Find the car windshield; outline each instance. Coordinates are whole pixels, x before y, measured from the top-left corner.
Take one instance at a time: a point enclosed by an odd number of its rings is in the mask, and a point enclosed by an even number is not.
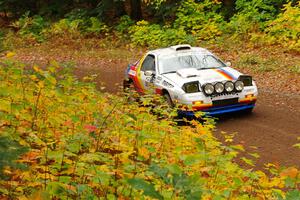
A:
[[[199,53],[190,53],[186,54],[176,54],[171,56],[159,58],[159,66],[160,72],[161,74],[166,73],[171,73],[175,72],[180,69],[189,68],[195,68],[199,70],[204,69],[218,68],[222,67],[226,67],[226,66],[223,62],[216,58],[212,55],[208,55]]]

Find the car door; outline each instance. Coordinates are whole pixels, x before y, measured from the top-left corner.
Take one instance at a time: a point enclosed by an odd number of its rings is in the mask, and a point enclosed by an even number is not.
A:
[[[154,86],[153,84],[155,77],[156,71],[156,67],[155,56],[152,54],[148,54],[143,61],[141,65],[140,72],[139,71],[140,75],[141,81],[146,91],[147,90],[148,90]]]

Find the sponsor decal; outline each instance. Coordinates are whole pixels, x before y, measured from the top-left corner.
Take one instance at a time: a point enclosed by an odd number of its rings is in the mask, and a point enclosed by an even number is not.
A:
[[[136,71],[132,70],[131,68],[128,73],[129,75],[136,76]]]
[[[162,83],[162,85],[169,88],[173,88],[174,86],[168,82],[164,80]]]

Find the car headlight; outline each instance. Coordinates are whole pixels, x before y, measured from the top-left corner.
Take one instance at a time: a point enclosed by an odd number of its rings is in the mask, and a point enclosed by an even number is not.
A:
[[[209,95],[213,94],[215,88],[214,87],[212,84],[208,83],[209,84],[206,84],[203,88],[205,94]]]
[[[186,93],[193,93],[200,92],[199,86],[199,82],[197,81],[193,82],[185,83],[182,88]]]
[[[215,84],[215,91],[220,94],[221,93],[224,91],[224,87],[223,83],[219,82]]]
[[[229,81],[225,83],[225,91],[228,92],[232,92],[234,89],[234,83],[230,81]]]
[[[239,92],[243,90],[244,88],[244,83],[241,81],[239,80],[235,82],[235,89]]]

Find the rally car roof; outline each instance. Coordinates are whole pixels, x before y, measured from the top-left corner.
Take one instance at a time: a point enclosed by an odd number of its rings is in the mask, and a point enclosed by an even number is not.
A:
[[[166,56],[169,55],[176,53],[189,52],[199,52],[205,54],[212,54],[207,49],[199,47],[191,47],[190,45],[186,44],[182,45],[178,45],[165,48],[162,48],[154,50],[148,52],[149,54],[160,55]]]

